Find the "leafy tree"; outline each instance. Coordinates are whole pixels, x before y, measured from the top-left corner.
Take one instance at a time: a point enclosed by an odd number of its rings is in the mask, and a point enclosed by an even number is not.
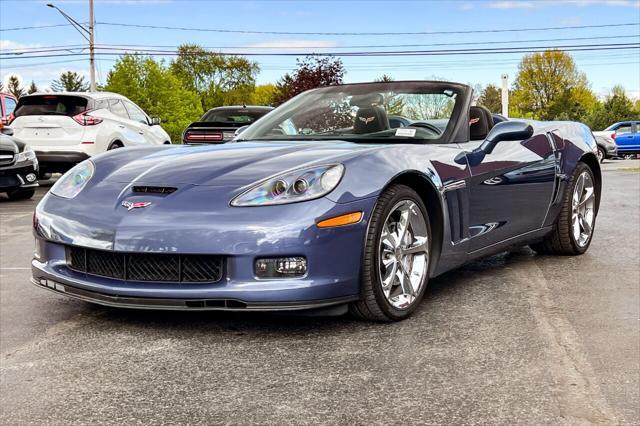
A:
[[[478,104],[487,108],[494,113],[501,113],[502,109],[502,93],[500,88],[493,84],[489,84],[481,91],[480,96],[478,100]]]
[[[178,47],[178,56],[170,65],[170,70],[182,83],[188,89],[199,95],[203,110],[207,110],[213,107],[224,105],[250,103],[252,94],[254,93],[255,79],[259,70],[258,64],[240,56],[229,56],[213,53],[200,46],[192,44],[185,44]]]
[[[251,104],[256,105],[272,105],[276,94],[276,86],[273,84],[265,84],[256,86],[252,95],[251,100]]]
[[[173,142],[179,141],[183,130],[186,126],[200,117],[203,112],[197,92],[184,87],[179,79],[160,63],[151,58],[133,55],[124,55],[116,63],[113,69],[109,72],[104,90],[119,93],[129,98],[151,116],[161,118],[162,126],[170,135]]]
[[[25,89],[21,87],[21,83],[17,75],[11,75],[9,78],[7,85],[7,89],[9,93],[13,94],[18,99],[25,94],[24,90]]]
[[[304,60],[297,59],[297,69],[291,74],[287,73],[279,80],[276,86],[278,92],[274,101],[278,105],[303,92],[314,88],[342,84],[345,70],[341,59],[332,57],[325,57],[321,58],[313,56],[307,56]]]
[[[65,91],[70,92],[83,92],[89,90],[89,84],[85,82],[84,77],[77,73],[72,71],[68,71],[61,74],[59,79],[52,81],[51,87],[54,92],[61,92]]]
[[[32,94],[38,92],[38,89],[33,79],[27,91],[28,94]]]
[[[594,130],[601,130],[618,121],[635,120],[640,119],[640,111],[638,103],[634,106],[633,102],[629,99],[623,87],[621,86],[614,86],[611,93],[606,99],[604,103],[600,104],[587,118],[586,123]]]
[[[548,50],[543,52],[525,55],[519,65],[519,70],[515,80],[511,101],[514,114],[541,120],[567,119],[576,120],[582,118],[596,106],[596,99],[591,91],[585,74],[578,70],[572,57],[565,52],[557,50]]]

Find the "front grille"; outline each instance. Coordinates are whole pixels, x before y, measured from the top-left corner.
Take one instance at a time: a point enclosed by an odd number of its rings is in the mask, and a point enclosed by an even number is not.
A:
[[[192,283],[217,282],[223,277],[223,258],[219,256],[205,255],[185,255],[162,253],[122,253],[69,246],[67,250],[67,264],[70,269],[88,274],[129,281],[173,282]]]
[[[12,151],[0,150],[0,165],[5,165],[13,163],[14,159],[14,152]]]

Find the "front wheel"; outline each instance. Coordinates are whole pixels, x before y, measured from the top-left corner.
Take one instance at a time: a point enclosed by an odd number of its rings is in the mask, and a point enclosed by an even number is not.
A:
[[[363,254],[362,283],[362,299],[351,304],[350,310],[355,316],[365,319],[377,321],[398,321],[406,318],[414,312],[424,295],[428,279],[430,252],[431,231],[427,212],[423,202],[415,191],[405,185],[391,185],[380,197],[371,217]]]
[[[570,180],[569,189],[565,195],[560,213],[551,233],[541,242],[529,245],[537,252],[543,254],[568,255],[579,255],[585,253],[591,242],[595,225],[597,202],[599,195],[592,170],[585,163],[579,162]]]

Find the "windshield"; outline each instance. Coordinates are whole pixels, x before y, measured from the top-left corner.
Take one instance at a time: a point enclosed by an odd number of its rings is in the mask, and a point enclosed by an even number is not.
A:
[[[400,142],[434,140],[441,139],[453,118],[461,96],[459,86],[438,82],[395,82],[389,83],[358,84],[327,87],[306,92],[290,100],[250,127],[242,134],[239,140],[308,140],[339,139],[360,142],[374,141],[381,142]]]
[[[270,111],[266,110],[251,110],[244,108],[233,109],[227,108],[223,109],[214,109],[209,111],[201,118],[200,122],[209,122],[225,124],[234,124],[247,125],[252,123]]]
[[[61,95],[37,95],[24,97],[19,100],[18,105],[14,113],[15,117],[39,115],[62,115],[72,117],[86,110],[88,102],[86,98],[77,96]]]

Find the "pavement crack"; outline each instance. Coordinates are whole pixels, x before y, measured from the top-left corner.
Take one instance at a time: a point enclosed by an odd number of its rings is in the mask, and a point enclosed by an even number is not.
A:
[[[522,281],[528,283],[528,288],[527,298],[542,338],[546,341],[550,359],[550,367],[549,371],[555,384],[554,392],[558,402],[561,417],[570,423],[578,423],[613,424],[617,423],[614,413],[602,393],[596,381],[596,375],[582,348],[578,334],[564,314],[562,308],[553,301],[550,289],[540,267],[533,260],[514,269]]]

